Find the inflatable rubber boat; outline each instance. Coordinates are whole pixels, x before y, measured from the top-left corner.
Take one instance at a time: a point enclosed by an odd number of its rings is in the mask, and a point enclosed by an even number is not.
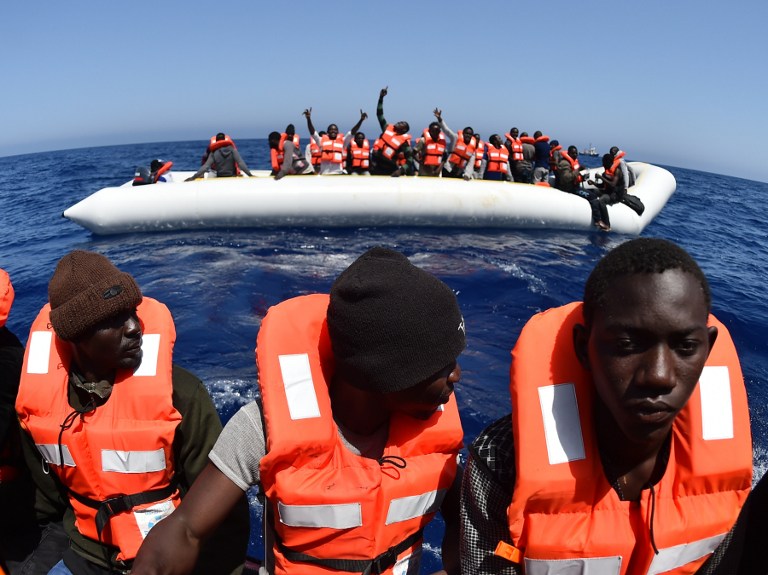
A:
[[[549,187],[519,183],[422,177],[338,176],[289,176],[277,181],[265,171],[256,171],[254,177],[208,178],[184,182],[194,172],[172,172],[173,182],[136,186],[130,181],[123,185],[101,189],[64,211],[63,216],[97,234],[164,231],[168,230],[290,226],[301,227],[357,227],[390,226],[594,230],[589,203],[581,197]],[[612,231],[639,235],[661,210],[676,189],[675,179],[669,171],[651,164],[628,162],[636,181],[627,192],[640,199],[644,207],[641,215],[624,203],[609,206]],[[589,169],[592,180],[602,168]]]

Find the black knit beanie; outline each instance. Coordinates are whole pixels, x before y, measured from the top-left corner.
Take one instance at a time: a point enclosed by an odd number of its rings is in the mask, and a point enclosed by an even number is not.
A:
[[[340,274],[331,288],[327,322],[337,373],[345,377],[350,384],[365,390],[387,393],[409,388],[425,380],[453,362],[466,346],[464,322],[454,293],[447,285],[429,273],[411,264],[405,256],[388,248],[378,247],[366,252]]]
[[[57,335],[64,340],[74,341],[86,334],[100,322],[124,312],[135,309],[142,300],[141,291],[131,275],[120,271],[104,256],[98,253],[76,250],[61,258],[48,285],[48,294],[51,307],[50,320]]]

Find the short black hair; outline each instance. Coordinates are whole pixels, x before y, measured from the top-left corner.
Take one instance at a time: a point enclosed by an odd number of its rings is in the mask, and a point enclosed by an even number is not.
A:
[[[220,132],[216,134],[216,141],[221,141],[225,139],[226,137],[226,135],[222,132]]]
[[[600,260],[590,274],[585,285],[583,311],[585,324],[590,327],[595,311],[604,306],[609,293],[613,290],[614,281],[622,277],[638,274],[662,273],[667,270],[679,270],[692,275],[700,283],[707,308],[707,312],[711,311],[711,294],[708,282],[700,267],[688,252],[673,242],[658,238],[637,238],[624,243],[613,249]]]

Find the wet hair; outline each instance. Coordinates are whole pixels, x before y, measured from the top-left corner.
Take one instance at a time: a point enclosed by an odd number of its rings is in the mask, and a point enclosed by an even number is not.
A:
[[[639,274],[663,273],[668,270],[678,270],[692,275],[700,284],[705,300],[708,314],[711,309],[711,293],[707,279],[696,261],[681,247],[667,240],[656,238],[638,238],[624,243],[613,249],[600,260],[590,274],[585,285],[583,312],[586,326],[590,327],[596,311],[603,308],[609,295],[614,289],[615,281],[623,277]]]

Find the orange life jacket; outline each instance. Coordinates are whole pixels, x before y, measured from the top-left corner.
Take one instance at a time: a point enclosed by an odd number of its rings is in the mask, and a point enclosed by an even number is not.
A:
[[[625,152],[619,151],[614,158],[613,162],[610,168],[604,171],[608,176],[613,176],[616,170],[620,166],[621,160],[625,157]],[[625,181],[625,185],[629,185],[629,183]]]
[[[534,139],[534,145],[535,143],[544,142],[549,142],[549,137],[545,135],[543,135]]]
[[[153,179],[153,183],[157,183],[162,175],[166,173],[170,170],[173,165],[173,161],[166,161],[154,174]]]
[[[522,141],[519,137],[514,139],[509,133],[506,133],[505,136],[510,143],[511,153],[511,159],[513,162],[523,160],[523,152]]]
[[[4,327],[14,300],[14,290],[8,273],[0,267],[0,327]]]
[[[533,145],[535,144],[536,140],[533,138],[529,136],[524,136],[520,138],[521,143],[527,143]]]
[[[510,377],[516,468],[516,482],[508,516],[511,540],[515,547],[501,543],[496,553],[525,564],[525,571],[539,574],[560,573],[556,567],[569,559],[593,575],[638,575],[650,573],[693,574],[731,528],[750,489],[752,473],[752,453],[747,400],[739,361],[727,329],[711,315],[708,324],[718,326],[718,335],[695,390],[673,425],[668,468],[658,485],[644,491],[639,502],[621,500],[606,479],[599,454],[593,416],[594,388],[589,374],[581,366],[573,350],[572,333],[574,324],[583,322],[582,303],[576,302],[535,315],[524,327],[512,353]]]
[[[563,152],[560,157],[561,159],[565,161],[569,164],[570,170],[577,173],[576,180],[577,183],[581,183],[582,179],[581,175],[578,173],[581,169],[580,164],[577,159],[573,159],[567,152]]]
[[[397,153],[403,145],[410,142],[411,138],[410,134],[396,134],[394,124],[389,124],[381,135],[374,143],[374,151],[379,153],[388,160],[398,163],[405,163],[405,159],[402,153]]]
[[[488,156],[486,166],[486,171],[491,172],[498,172],[507,173],[508,165],[509,152],[503,144],[499,149],[489,144],[486,148],[486,152]]]
[[[475,163],[474,170],[480,170],[482,166],[482,162],[483,158],[486,148],[486,143],[481,140],[477,139],[475,155]]]
[[[211,137],[207,151],[210,153],[218,149],[229,146],[236,147],[234,141],[227,135],[225,135],[225,138],[221,140],[217,140],[215,136]]]
[[[353,139],[350,143],[349,150],[352,160],[352,167],[355,168],[368,169],[370,162],[370,146],[369,141],[365,139],[361,148]]]
[[[433,166],[437,166],[441,164],[444,153],[446,149],[446,139],[445,135],[442,131],[440,132],[437,140],[434,140],[426,128],[423,133],[424,143],[425,143],[424,154],[422,161],[422,165]]]
[[[278,149],[270,149],[270,155],[272,170],[276,172],[280,171],[284,160],[284,144],[288,136],[286,133],[282,133],[279,142]],[[295,147],[298,151],[300,148],[300,137],[295,133],[292,139]]]
[[[460,169],[464,168],[471,157],[475,152],[477,145],[476,139],[473,136],[470,140],[469,144],[465,143],[462,132],[457,137],[457,138],[448,160],[449,163],[456,166]]]
[[[320,148],[314,140],[313,137],[310,141],[310,145],[311,163],[314,167],[320,165],[321,161],[322,153]]]
[[[330,162],[336,164],[342,164],[344,157],[344,137],[342,134],[338,134],[336,138],[332,140],[326,135],[322,136],[321,141],[322,157],[321,162]]]
[[[172,403],[172,352],[175,335],[173,320],[166,306],[145,296],[137,311],[143,330],[142,343],[143,361],[135,371],[118,371],[111,394],[107,402],[92,411],[77,416],[68,401],[71,353],[69,345],[56,336],[50,324],[50,305],[45,304],[32,326],[25,354],[16,408],[22,427],[30,434],[42,456],[67,490],[79,532],[86,537],[120,549],[117,558],[122,561],[134,558],[144,538],[155,523],[172,512],[181,500],[173,479],[174,467],[173,439],[181,416]],[[64,423],[72,424],[62,430]]]
[[[266,431],[267,452],[260,464],[260,478],[278,540],[273,546],[275,556],[274,575],[327,573],[337,570],[364,572],[376,558],[385,569],[373,573],[391,573],[396,560],[405,564],[409,555],[420,549],[422,528],[432,519],[456,474],[456,457],[462,445],[462,430],[454,398],[424,422],[402,414],[392,414],[384,455],[379,461],[355,455],[344,445],[334,421],[328,387],[335,363],[325,322],[329,299],[324,293],[292,298],[270,309],[262,321],[257,340],[256,355]],[[405,465],[396,467],[391,462],[404,460]],[[341,559],[347,560],[344,569],[337,562]],[[306,562],[311,558],[320,559],[320,563]]]

